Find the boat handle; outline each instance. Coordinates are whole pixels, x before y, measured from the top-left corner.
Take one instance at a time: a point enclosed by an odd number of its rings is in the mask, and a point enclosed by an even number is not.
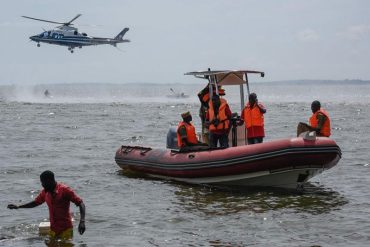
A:
[[[144,155],[143,156],[152,149],[150,148],[143,150],[140,152],[140,155]]]
[[[133,150],[133,148],[129,146],[122,146],[121,149],[123,153],[127,154]]]

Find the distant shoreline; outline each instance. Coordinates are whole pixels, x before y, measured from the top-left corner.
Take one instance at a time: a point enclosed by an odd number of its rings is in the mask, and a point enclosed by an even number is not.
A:
[[[154,86],[159,85],[157,86],[172,85],[199,85],[199,83],[192,82],[186,83],[161,83],[139,82],[66,82],[64,83],[44,83],[36,84],[18,83],[0,84],[0,87],[19,86],[47,86],[70,85],[76,86],[93,85],[110,85],[114,86],[121,85],[143,85],[143,86],[147,85]],[[340,84],[342,85],[349,84],[357,85],[370,84],[370,80],[351,79],[339,80],[323,80],[317,79],[313,80],[309,79],[303,79],[299,80],[289,80],[267,81],[256,81],[252,80],[249,82],[253,83],[264,84],[274,84],[278,85],[285,84]]]

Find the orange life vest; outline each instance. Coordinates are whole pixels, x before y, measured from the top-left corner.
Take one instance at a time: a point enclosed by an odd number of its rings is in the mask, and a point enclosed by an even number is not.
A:
[[[178,131],[180,127],[184,126],[186,130],[187,137],[187,141],[188,143],[197,144],[198,142],[196,135],[195,128],[192,124],[189,124],[185,122],[179,122],[177,129],[177,139],[178,145],[179,147],[183,147],[186,146],[186,143],[182,141],[181,137]]]
[[[252,108],[251,108],[249,103],[247,103],[247,104],[243,110],[243,116],[246,128],[249,128],[253,126],[264,126],[264,117],[263,113],[261,113],[260,109],[256,106],[255,106]]]
[[[318,126],[318,121],[317,116],[319,113],[323,114],[326,118],[325,122],[324,122],[322,127],[320,131],[320,134],[323,136],[329,137],[331,134],[331,128],[330,119],[328,114],[324,109],[320,108],[321,109],[317,111],[310,117],[309,121],[311,126],[315,128]]]
[[[229,121],[226,112],[227,103],[225,99],[220,98],[221,103],[219,109],[218,115],[216,116],[215,117],[214,110],[212,100],[209,101],[209,107],[208,111],[209,117],[209,121],[211,122],[216,119],[220,120],[219,121],[219,123],[216,127],[214,124],[210,124],[209,129],[211,131],[220,130],[224,130],[229,129]]]
[[[202,101],[203,102],[205,103],[209,101],[209,92],[207,93],[204,95],[203,94]]]

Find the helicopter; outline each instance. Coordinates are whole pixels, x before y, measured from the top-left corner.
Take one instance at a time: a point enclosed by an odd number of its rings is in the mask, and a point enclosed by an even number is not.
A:
[[[41,19],[25,16],[21,16],[25,18],[45,22],[59,24],[62,26],[58,26],[54,29],[50,30],[45,30],[40,34],[29,37],[31,40],[37,43],[37,47],[40,47],[40,43],[44,43],[63,46],[67,46],[69,51],[73,53],[75,47],[81,48],[84,46],[100,45],[107,44],[113,45],[115,48],[119,42],[120,43],[131,42],[127,39],[123,39],[124,36],[129,29],[127,27],[122,30],[118,35],[113,38],[105,38],[95,37],[89,36],[85,33],[78,32],[78,28],[72,27],[74,25],[71,23],[81,16],[81,14],[77,14],[74,18],[67,22],[59,22]]]

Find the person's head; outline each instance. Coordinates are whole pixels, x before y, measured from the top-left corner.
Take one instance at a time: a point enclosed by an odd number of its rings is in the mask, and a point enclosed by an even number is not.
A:
[[[256,102],[257,100],[257,95],[255,93],[251,93],[249,96],[249,104],[253,106]]]
[[[220,86],[217,86],[218,94],[221,96],[225,96],[225,90],[222,86],[218,85]],[[215,95],[216,93],[216,89],[215,85],[212,85],[213,94]]]
[[[316,101],[313,101],[311,105],[311,109],[313,113],[318,112],[316,111],[320,110],[321,106],[320,102],[318,100],[314,100]]]
[[[48,170],[47,170],[42,173],[41,172],[40,179],[41,183],[43,187],[46,191],[51,192],[54,190],[56,183],[54,175],[54,173]]]
[[[189,111],[185,112],[181,114],[182,117],[184,122],[190,123],[192,120],[192,116]]]
[[[219,95],[221,96],[225,96],[225,89],[220,86],[218,88]]]

